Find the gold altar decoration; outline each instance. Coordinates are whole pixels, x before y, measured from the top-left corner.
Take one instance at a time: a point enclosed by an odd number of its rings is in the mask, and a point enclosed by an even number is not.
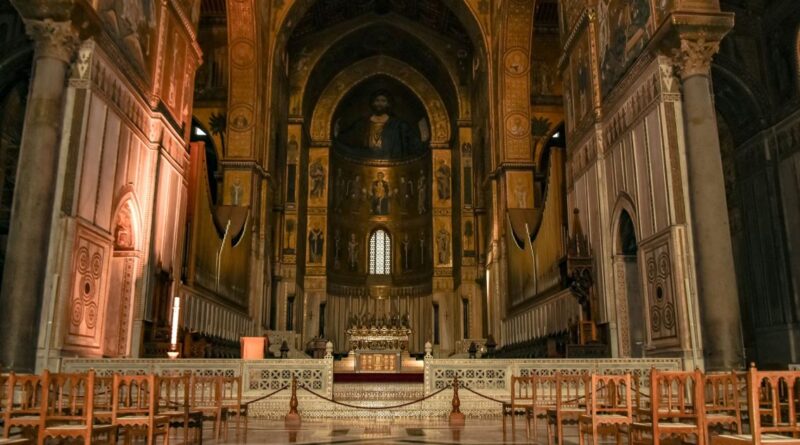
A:
[[[348,341],[351,351],[406,351],[408,347],[408,341],[412,331],[409,327],[405,326],[395,327],[373,327],[352,327],[346,331],[348,336]]]
[[[409,339],[412,333],[410,326],[410,318],[409,314],[401,315],[399,310],[392,310],[389,314],[381,315],[372,314],[368,312],[361,315],[354,315],[349,322],[349,327],[346,331],[350,353],[346,360],[354,372],[402,372],[405,367],[403,363],[408,363],[411,359],[408,351]]]

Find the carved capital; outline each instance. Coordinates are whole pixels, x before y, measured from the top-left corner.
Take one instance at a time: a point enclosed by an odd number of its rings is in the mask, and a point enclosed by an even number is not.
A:
[[[714,39],[709,40],[703,32],[698,35],[690,37],[681,37],[680,44],[680,48],[675,50],[673,60],[677,71],[681,76],[682,79],[697,75],[709,76],[712,59],[715,54],[719,51],[720,43],[718,40]]]
[[[44,57],[57,59],[67,63],[71,62],[80,43],[78,33],[69,21],[54,21],[50,19],[45,19],[41,20],[25,20],[27,34],[34,40],[35,48],[35,57],[40,58]]]

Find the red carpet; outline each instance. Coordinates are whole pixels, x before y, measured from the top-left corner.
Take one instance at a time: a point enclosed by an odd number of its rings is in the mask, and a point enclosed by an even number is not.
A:
[[[334,373],[334,383],[424,383],[424,373]]]

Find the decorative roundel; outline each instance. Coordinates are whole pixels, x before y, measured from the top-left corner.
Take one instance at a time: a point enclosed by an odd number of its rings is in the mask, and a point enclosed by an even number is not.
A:
[[[664,324],[664,329],[671,330],[675,328],[676,321],[674,305],[672,303],[668,303],[664,308],[663,314]]]
[[[230,48],[231,54],[231,62],[234,67],[243,68],[251,66],[255,59],[255,51],[252,42],[244,39],[237,39],[232,44]]]
[[[101,275],[102,271],[102,256],[97,252],[92,258],[91,267],[91,271],[92,275],[95,279],[99,279]]]
[[[228,124],[230,128],[236,131],[246,131],[253,128],[254,122],[252,109],[248,106],[239,104],[233,107],[229,113]]]
[[[84,309],[82,301],[79,299],[75,299],[72,303],[71,317],[71,321],[73,325],[79,325],[83,319],[83,315]]]
[[[77,265],[78,263],[78,269],[80,273],[86,273],[89,271],[90,263],[90,257],[88,249],[85,247],[81,247],[78,252]]]
[[[505,54],[504,63],[506,73],[512,76],[521,76],[527,74],[529,67],[529,60],[526,52],[521,49],[512,49]]]
[[[97,308],[96,304],[92,303],[86,306],[86,317],[85,319],[87,327],[91,329],[95,327],[97,319]]]
[[[659,308],[654,306],[651,311],[651,325],[652,331],[657,332],[661,330],[661,326],[662,322],[661,315],[662,315]]]
[[[656,277],[657,273],[657,268],[656,263],[654,259],[650,258],[647,263],[647,273],[648,279],[649,281],[653,281]]]
[[[669,257],[666,253],[659,256],[658,269],[659,276],[664,277],[669,276],[670,272],[670,261]]]
[[[506,130],[508,135],[514,138],[522,138],[528,135],[530,131],[530,123],[528,117],[522,113],[511,113],[506,120]]]

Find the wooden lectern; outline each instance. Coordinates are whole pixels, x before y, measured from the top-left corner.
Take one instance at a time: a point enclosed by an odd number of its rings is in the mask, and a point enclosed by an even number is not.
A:
[[[268,346],[268,342],[267,337],[264,336],[260,337],[240,337],[241,353],[241,358],[247,360],[257,360],[265,358],[265,351]]]

